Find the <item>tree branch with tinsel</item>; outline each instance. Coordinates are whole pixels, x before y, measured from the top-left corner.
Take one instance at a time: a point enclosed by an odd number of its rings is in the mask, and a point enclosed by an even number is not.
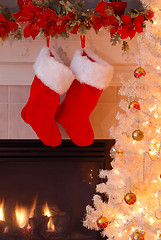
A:
[[[127,14],[120,16],[116,14],[114,9],[108,5],[104,0],[102,0],[97,4],[95,9],[87,9],[87,11],[83,11],[84,2],[79,0],[73,4],[68,1],[62,0],[58,1],[44,0],[20,0],[18,1],[20,9],[17,13],[12,14],[7,7],[0,5],[0,38],[4,41],[9,37],[21,39],[23,37],[27,38],[31,37],[34,39],[39,36],[52,37],[59,37],[68,38],[72,34],[76,34],[85,35],[91,28],[95,30],[96,34],[98,34],[99,30],[103,28],[107,30],[110,34],[111,40],[112,45],[115,45],[122,40],[122,49],[127,51],[128,45],[125,39],[132,39],[136,33],[141,33],[145,27],[145,21],[153,19],[154,13],[149,9],[136,9],[132,10]]]

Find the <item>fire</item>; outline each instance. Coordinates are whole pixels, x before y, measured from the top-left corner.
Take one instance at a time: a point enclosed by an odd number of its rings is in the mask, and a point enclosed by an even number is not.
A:
[[[31,227],[28,223],[27,230],[30,234]]]
[[[29,218],[32,218],[34,215],[34,211],[36,207],[37,203],[37,196],[36,196],[33,202],[33,203],[29,216]]]
[[[27,225],[28,221],[28,217],[27,210],[21,207],[16,206],[16,215],[17,223],[21,229],[22,228],[23,228]]]
[[[0,205],[0,219],[1,221],[5,221],[4,212],[4,201],[2,201]]]
[[[48,216],[49,218],[48,227],[48,231],[54,231],[55,229],[55,227],[52,221],[52,216],[48,206],[47,201],[44,208],[44,216]]]

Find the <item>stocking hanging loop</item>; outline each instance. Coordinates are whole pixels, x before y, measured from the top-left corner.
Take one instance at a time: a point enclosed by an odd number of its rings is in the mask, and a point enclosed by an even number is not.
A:
[[[50,43],[50,36],[48,36],[47,39],[47,46],[49,49]],[[50,56],[53,57],[54,57],[54,56],[50,50]]]
[[[80,37],[81,41],[81,46],[83,50],[85,47],[85,35],[81,35]]]
[[[47,39],[47,46],[49,49],[50,40],[50,36],[48,36]]]

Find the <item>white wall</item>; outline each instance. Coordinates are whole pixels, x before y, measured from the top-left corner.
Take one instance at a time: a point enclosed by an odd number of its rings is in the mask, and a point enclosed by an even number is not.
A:
[[[32,82],[34,74],[32,68],[33,63],[41,48],[47,42],[43,39],[39,40],[23,40],[19,41],[15,40],[9,40],[5,42],[3,46],[0,46],[0,139],[28,139],[37,138],[30,126],[24,123],[20,116],[21,111],[29,96],[30,85]],[[120,87],[120,82],[119,78],[122,73],[127,80],[133,75],[133,71],[135,67],[135,53],[137,50],[137,46],[135,40],[130,42],[130,48],[131,50],[128,55],[122,55],[121,46],[111,46],[108,35],[104,30],[98,35],[91,31],[86,38],[86,46],[88,47],[102,58],[114,66],[115,71],[114,76],[109,88],[104,91],[97,105],[90,118],[96,139],[105,138],[110,138],[109,133],[109,128],[116,123],[115,115],[118,110],[118,103],[121,97],[117,94]],[[78,36],[73,36],[72,38],[65,40],[60,39],[56,40],[52,40],[50,46],[55,48],[68,66],[74,52],[80,45],[80,41]],[[60,125],[60,128],[63,138],[69,138],[64,130]]]

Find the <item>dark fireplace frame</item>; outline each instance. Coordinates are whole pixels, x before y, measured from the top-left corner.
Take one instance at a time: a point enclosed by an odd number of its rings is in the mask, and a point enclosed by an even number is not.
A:
[[[81,147],[77,146],[70,141],[72,140],[63,140],[61,145],[55,148],[44,145],[40,140],[7,140],[0,140],[0,162],[6,161],[10,162],[11,161],[15,161],[17,162],[22,161],[26,161],[26,158],[29,158],[30,161],[43,161],[45,156],[48,161],[52,161],[60,159],[62,161],[69,158],[75,162],[75,158],[82,161],[100,161],[101,163],[102,169],[110,169],[111,167],[110,163],[111,159],[109,155],[109,151],[114,144],[114,140],[112,139],[99,140],[95,140],[93,144],[89,146],[85,147]]]
[[[6,162],[27,162],[25,161],[34,162],[40,162],[44,161],[44,157],[46,162],[52,162],[60,160],[61,161],[68,161],[70,158],[70,161],[77,161],[76,160],[83,162],[100,162],[101,169],[112,169],[111,164],[110,165],[111,159],[109,153],[112,146],[114,145],[115,141],[111,139],[99,140],[95,140],[93,144],[89,146],[85,147],[79,147],[72,143],[71,140],[63,140],[61,145],[55,148],[44,145],[40,140],[12,140],[0,140],[0,168],[2,163]],[[102,240],[101,235],[97,231],[97,240]],[[99,182],[103,181],[101,178]]]

